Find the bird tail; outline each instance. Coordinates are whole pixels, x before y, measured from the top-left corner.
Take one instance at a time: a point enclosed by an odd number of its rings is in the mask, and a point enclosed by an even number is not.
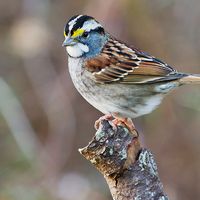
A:
[[[187,75],[179,79],[179,83],[182,85],[183,84],[200,84],[200,74],[185,74]]]

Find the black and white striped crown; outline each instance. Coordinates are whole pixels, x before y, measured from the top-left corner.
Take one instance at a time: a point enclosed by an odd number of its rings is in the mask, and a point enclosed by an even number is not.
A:
[[[96,30],[105,32],[104,31],[104,30],[100,23],[96,21],[93,17],[85,15],[76,15],[72,17],[67,23],[64,30],[64,34],[67,36],[68,35],[72,36],[76,30],[77,31],[78,29],[82,29],[86,32],[90,32],[92,30]]]

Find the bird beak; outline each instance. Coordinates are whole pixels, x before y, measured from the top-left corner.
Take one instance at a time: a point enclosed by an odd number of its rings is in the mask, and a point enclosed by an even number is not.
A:
[[[73,38],[67,37],[65,37],[65,39],[62,45],[64,47],[68,46],[72,46],[76,44],[76,43]]]

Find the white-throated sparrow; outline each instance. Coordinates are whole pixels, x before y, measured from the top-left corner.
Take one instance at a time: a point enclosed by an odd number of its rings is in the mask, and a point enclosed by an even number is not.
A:
[[[154,57],[133,47],[131,47],[116,39],[104,30],[101,24],[92,17],[85,15],[78,15],[71,18],[67,23],[64,30],[65,39],[63,43],[69,56],[68,59],[68,64],[70,75],[75,86],[82,96],[92,105],[108,117],[113,116],[119,120],[129,125],[131,130],[133,126],[128,118],[134,118],[149,113],[156,108],[167,93],[181,85],[193,83],[197,83],[200,84],[200,76],[178,72],[169,65]]]

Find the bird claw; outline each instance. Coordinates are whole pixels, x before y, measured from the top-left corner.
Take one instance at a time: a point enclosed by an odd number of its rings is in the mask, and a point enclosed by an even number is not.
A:
[[[129,131],[135,135],[135,134],[138,135],[138,133],[131,119],[129,118],[118,118],[118,117],[113,119],[113,116],[111,114],[107,114],[101,117],[97,120],[96,119],[95,124],[94,126],[96,130],[98,130],[100,126],[101,121],[104,120],[108,120],[109,123],[112,127],[115,132],[117,130],[117,126],[121,125],[125,125],[129,130]]]
[[[135,132],[137,132],[133,122],[130,118],[114,118],[116,119],[112,120],[113,124],[115,124],[115,126],[120,125],[124,125],[128,128],[130,132],[135,134]]]

